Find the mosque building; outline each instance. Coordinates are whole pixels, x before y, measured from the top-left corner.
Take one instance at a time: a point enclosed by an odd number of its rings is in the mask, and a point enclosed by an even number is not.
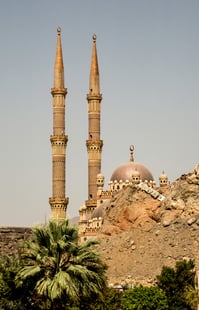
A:
[[[88,104],[88,134],[89,138],[86,142],[88,157],[88,200],[86,200],[84,205],[79,208],[79,230],[80,238],[82,241],[92,237],[96,237],[96,234],[100,229],[103,222],[103,210],[118,191],[128,186],[132,185],[140,186],[154,195],[155,198],[162,199],[164,198],[155,190],[156,185],[151,172],[143,165],[134,161],[134,146],[130,145],[130,160],[116,168],[112,175],[108,184],[108,189],[104,189],[105,178],[101,172],[101,158],[103,142],[100,138],[100,124],[101,104],[102,96],[100,92],[100,83],[98,61],[96,43],[96,37],[94,34],[93,39],[92,55],[90,71],[89,92],[87,96]],[[160,186],[164,186],[168,184],[168,179],[165,173],[163,171],[159,178]],[[142,187],[143,181],[145,187]]]
[[[155,199],[163,200],[165,198],[159,193],[151,172],[143,165],[134,161],[134,146],[130,145],[130,160],[124,163],[114,170],[110,179],[107,190],[104,187],[104,176],[101,172],[101,167],[103,140],[101,140],[101,109],[102,95],[100,92],[100,82],[96,40],[96,35],[93,35],[91,64],[90,68],[89,87],[89,91],[87,95],[88,109],[88,138],[86,141],[88,164],[88,195],[86,200],[79,210],[79,234],[82,241],[95,236],[103,224],[103,210],[118,191],[123,189],[128,186],[136,186],[145,191]],[[54,71],[54,85],[51,91],[53,99],[53,134],[50,138],[52,149],[52,197],[48,199],[51,207],[51,219],[58,221],[66,218],[66,211],[69,200],[66,196],[65,191],[66,149],[68,137],[65,133],[65,99],[67,91],[64,85],[64,68],[61,41],[61,28],[57,29],[57,44]],[[168,178],[163,171],[159,178],[160,186],[166,186],[168,183]]]

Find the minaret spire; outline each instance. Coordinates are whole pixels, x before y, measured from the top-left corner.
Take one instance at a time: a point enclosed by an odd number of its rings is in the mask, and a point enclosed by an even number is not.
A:
[[[96,42],[96,35],[93,35],[92,40],[93,38],[92,54],[90,71],[89,88],[89,92],[87,96],[88,106],[88,139],[86,142],[88,157],[88,199],[86,203],[88,219],[90,219],[93,210],[96,206],[97,190],[97,186],[96,179],[97,181],[97,176],[101,171],[101,157],[103,142],[100,138],[100,128],[101,108],[101,104],[102,96],[100,93],[100,80],[99,75],[98,62]]]
[[[54,88],[64,88],[64,68],[62,52],[61,39],[61,29],[59,26],[57,29],[57,41],[56,54],[54,70]]]
[[[100,84],[99,77],[98,60],[97,56],[96,39],[97,39],[96,35],[93,35],[93,40],[92,57],[91,61],[90,76],[89,86],[90,94],[100,94]]]
[[[62,220],[66,218],[66,211],[68,203],[68,198],[65,197],[65,165],[66,149],[68,137],[65,133],[65,98],[68,90],[64,86],[64,69],[62,52],[61,39],[61,28],[57,28],[57,42],[55,62],[54,71],[54,87],[50,90],[53,98],[53,135],[51,135],[50,139],[52,147],[52,196],[49,201],[51,208],[51,219],[56,221]]]

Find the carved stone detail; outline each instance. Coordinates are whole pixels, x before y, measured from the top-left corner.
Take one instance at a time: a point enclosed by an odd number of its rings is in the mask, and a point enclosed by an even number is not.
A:
[[[86,143],[88,153],[89,152],[101,152],[103,144],[103,140],[99,140],[95,141],[91,140],[87,140]]]

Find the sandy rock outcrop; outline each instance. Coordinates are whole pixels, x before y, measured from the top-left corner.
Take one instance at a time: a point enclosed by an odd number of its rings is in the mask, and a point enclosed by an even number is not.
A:
[[[120,191],[110,202],[103,212],[104,222],[102,229],[99,235],[101,242],[99,249],[105,261],[109,267],[107,273],[110,283],[120,283],[127,282],[133,284],[137,283],[150,284],[155,282],[156,275],[160,273],[163,265],[167,265],[174,266],[176,261],[183,258],[191,258],[195,260],[196,264],[196,268],[199,268],[199,170],[198,166],[193,172],[182,176],[170,185],[157,189],[166,199],[160,201],[154,198],[149,194],[136,187],[128,187]]]

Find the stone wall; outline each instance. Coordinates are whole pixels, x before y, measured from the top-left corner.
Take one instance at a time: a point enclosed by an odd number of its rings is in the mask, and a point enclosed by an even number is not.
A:
[[[5,255],[12,255],[17,252],[19,248],[21,243],[25,240],[26,240],[30,237],[32,232],[32,228],[24,227],[0,227],[0,257],[2,257]]]

